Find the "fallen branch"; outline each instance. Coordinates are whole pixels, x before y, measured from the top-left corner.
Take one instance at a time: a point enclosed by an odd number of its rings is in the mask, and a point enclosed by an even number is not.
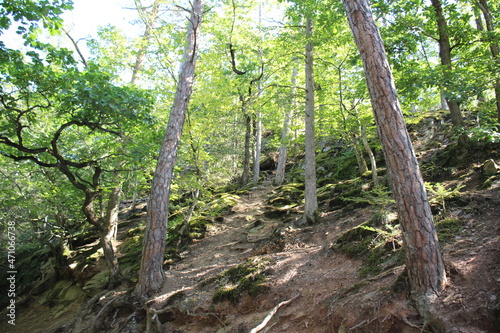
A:
[[[276,313],[280,307],[281,307],[288,304],[297,298],[299,297],[298,293],[297,295],[293,297],[293,298],[286,301],[284,301],[280,303],[272,309],[261,324],[251,330],[250,333],[256,333],[262,330],[268,323]]]

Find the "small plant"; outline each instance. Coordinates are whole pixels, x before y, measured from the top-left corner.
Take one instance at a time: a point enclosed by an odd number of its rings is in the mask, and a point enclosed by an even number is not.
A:
[[[341,198],[346,201],[351,201],[356,203],[365,202],[371,205],[376,211],[387,212],[389,206],[395,203],[395,199],[391,196],[391,192],[385,186],[381,185],[377,185],[370,190],[362,192],[361,197],[348,197]]]
[[[464,187],[464,185],[459,185],[452,189],[447,187],[441,183],[437,183],[433,184],[426,182],[425,185],[429,195],[429,202],[432,204],[439,204],[443,207],[443,212],[446,212],[446,200],[459,196],[460,196],[460,189]]]
[[[333,247],[333,249],[337,250],[352,258],[359,258],[363,260],[363,265],[360,270],[360,275],[365,276],[378,273],[382,270],[400,263],[403,261],[401,253],[402,243],[402,237],[399,225],[392,225],[388,223],[379,228],[371,226],[373,222],[371,220],[363,224],[347,231],[340,236]]]

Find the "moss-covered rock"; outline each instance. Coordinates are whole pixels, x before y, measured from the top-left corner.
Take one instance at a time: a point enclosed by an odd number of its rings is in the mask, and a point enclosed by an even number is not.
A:
[[[103,270],[95,275],[94,277],[85,283],[84,287],[82,289],[86,292],[91,295],[93,295],[107,288],[109,281],[109,271],[107,270]]]
[[[268,289],[267,282],[268,278],[264,272],[267,266],[268,260],[255,259],[227,270],[212,280],[215,280],[218,287],[213,295],[213,302],[228,301],[233,303],[237,303],[245,293],[251,296],[254,296]]]

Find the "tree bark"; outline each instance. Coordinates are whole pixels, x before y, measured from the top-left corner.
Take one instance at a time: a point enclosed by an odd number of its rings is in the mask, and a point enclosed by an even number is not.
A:
[[[290,127],[291,119],[295,106],[296,79],[297,77],[297,68],[293,68],[292,75],[291,83],[292,87],[290,95],[290,105],[284,107],[289,107],[285,113],[282,131],[281,136],[281,145],[280,145],[275,178],[274,185],[282,185],[284,181],[285,173],[286,166]]]
[[[306,81],[306,95],[305,118],[305,199],[304,214],[302,224],[306,225],[315,223],[318,218],[317,187],[316,189],[316,163],[314,117],[314,109],[315,95],[314,90],[313,51],[313,47],[311,39],[312,35],[312,17],[306,18],[306,34],[307,42],[305,52],[306,65],[305,69]]]
[[[448,91],[446,86],[451,79],[450,74],[452,67],[451,48],[448,29],[446,19],[445,19],[442,7],[441,0],[431,0],[436,16],[436,21],[438,29],[439,39],[438,41],[439,45],[439,53],[441,64],[445,70],[444,74],[445,88],[444,86],[445,97],[451,116],[452,122],[455,127],[459,127],[464,125],[459,103],[454,98],[450,96],[450,92]]]
[[[420,314],[427,320],[435,321],[430,309],[432,299],[442,291],[446,283],[445,269],[429,204],[424,184],[410,138],[404,121],[384,46],[367,0],[344,0],[344,4],[351,29],[362,58],[365,74],[378,131],[393,188],[406,251],[406,263],[412,295]]]
[[[143,245],[143,250],[136,293],[138,297],[144,300],[151,296],[161,288],[164,281],[163,266],[168,219],[170,190],[179,142],[181,137],[184,122],[192,91],[195,75],[195,69],[198,45],[198,39],[203,11],[203,0],[193,0],[187,35],[187,43],[184,56],[184,60],[181,66],[177,89],[165,135],[160,152],[149,199],[147,221]]]

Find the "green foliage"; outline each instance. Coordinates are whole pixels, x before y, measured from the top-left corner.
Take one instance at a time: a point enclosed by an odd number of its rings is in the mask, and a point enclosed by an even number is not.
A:
[[[60,17],[64,10],[72,9],[73,5],[72,0],[41,0],[39,1],[27,0],[22,2],[16,1],[3,1],[0,7],[0,32],[8,29],[15,24],[17,25],[16,29],[16,33],[22,36],[27,42],[34,42],[39,31],[39,24],[41,23],[43,27],[53,31],[62,27],[62,20]],[[0,42],[0,50],[2,50],[4,45],[3,42]]]
[[[383,212],[387,212],[390,206],[394,204],[395,201],[387,187],[383,185],[378,185],[367,191],[363,191],[359,197],[344,197],[343,200],[354,202],[356,203],[365,202],[373,206],[376,211]]]
[[[447,188],[443,183],[437,183],[433,184],[426,182],[425,185],[427,190],[429,194],[429,202],[432,204],[440,204],[442,207],[444,212],[446,212],[446,200],[457,197],[461,195],[460,189],[464,187],[464,185],[458,185],[453,188]]]
[[[471,141],[478,142],[483,142],[500,143],[500,134],[497,129],[497,125],[492,125],[490,126],[481,126],[471,128],[466,131]]]

